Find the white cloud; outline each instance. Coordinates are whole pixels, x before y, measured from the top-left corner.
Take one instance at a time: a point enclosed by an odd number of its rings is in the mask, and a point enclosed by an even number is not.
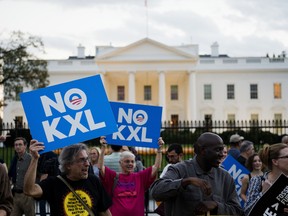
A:
[[[200,54],[210,53],[210,46],[215,40],[220,44],[220,53],[232,56],[263,56],[267,53],[279,54],[288,47],[287,37],[288,22],[287,15],[288,2],[284,0],[271,1],[265,0],[234,1],[226,0],[203,0],[199,1],[185,0],[148,0],[148,11],[144,4],[145,0],[67,0],[0,0],[0,6],[1,10],[0,17],[0,40],[9,32],[18,30],[42,37],[47,54],[44,58],[66,58],[76,54],[76,48],[80,42],[86,47],[86,54],[94,55],[96,45],[106,45],[111,43],[115,46],[124,46],[148,36],[168,45],[175,45],[191,43],[199,44]]]

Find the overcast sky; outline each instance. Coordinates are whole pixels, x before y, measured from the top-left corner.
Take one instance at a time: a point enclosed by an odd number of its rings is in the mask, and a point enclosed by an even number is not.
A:
[[[0,0],[0,41],[4,40],[10,32],[19,30],[42,38],[45,46],[46,54],[40,57],[47,59],[65,59],[77,53],[77,46],[81,44],[86,47],[86,55],[95,55],[95,46],[102,45],[125,46],[147,37],[165,44],[173,46],[184,44],[199,44],[199,54],[210,54],[210,46],[217,40],[220,54],[227,54],[232,57],[252,56],[279,55],[283,51],[288,51],[288,0],[147,0],[147,8],[144,0]]]

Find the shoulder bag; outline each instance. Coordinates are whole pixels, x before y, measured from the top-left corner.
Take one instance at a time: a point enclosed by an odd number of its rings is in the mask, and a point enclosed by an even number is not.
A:
[[[88,212],[90,216],[95,216],[91,209],[89,207],[81,198],[75,191],[71,186],[62,176],[58,175],[57,177],[63,182],[65,183],[65,184],[71,191],[75,196],[81,203]]]

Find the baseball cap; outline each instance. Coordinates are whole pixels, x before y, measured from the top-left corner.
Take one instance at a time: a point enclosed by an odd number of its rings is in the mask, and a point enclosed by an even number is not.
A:
[[[235,134],[230,137],[230,141],[228,142],[232,143],[236,143],[242,140],[244,140],[244,137],[237,134]]]

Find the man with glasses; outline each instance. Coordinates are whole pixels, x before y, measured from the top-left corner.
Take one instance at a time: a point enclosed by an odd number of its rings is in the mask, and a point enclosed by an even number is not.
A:
[[[76,144],[64,147],[58,159],[59,161],[59,168],[61,172],[61,176],[79,196],[79,198],[75,196],[68,186],[57,176],[51,176],[37,184],[35,183],[37,166],[38,160],[40,156],[38,152],[44,149],[44,144],[33,139],[30,143],[30,151],[32,155],[32,159],[24,180],[24,192],[30,196],[48,201],[50,205],[50,216],[69,215],[88,215],[88,210],[80,200],[80,198],[95,215],[106,216],[111,216],[109,209],[112,203],[100,181],[95,175],[89,174],[89,167],[90,165],[88,155],[88,150],[85,144]]]
[[[176,143],[174,144],[169,145],[166,156],[168,163],[164,168],[160,176],[160,178],[163,177],[167,170],[170,165],[175,164],[182,161],[183,155],[183,149],[181,145]]]

